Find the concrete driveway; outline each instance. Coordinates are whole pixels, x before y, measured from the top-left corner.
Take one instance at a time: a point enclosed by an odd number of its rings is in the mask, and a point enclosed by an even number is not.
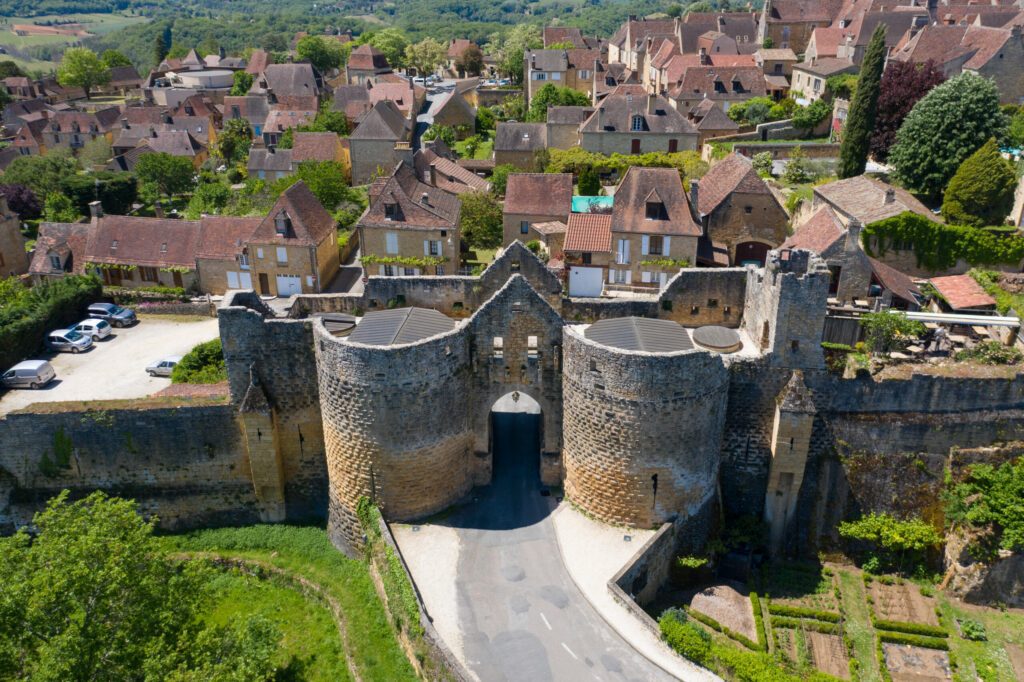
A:
[[[197,344],[217,338],[219,332],[217,318],[197,319],[163,316],[140,316],[140,322],[133,327],[114,328],[110,336],[93,344],[92,350],[81,354],[63,353],[46,353],[34,357],[49,360],[56,372],[56,379],[41,390],[8,390],[0,396],[0,415],[40,402],[119,399],[145,397],[170,385],[170,378],[150,377],[144,368],[154,361],[168,355],[184,355]]]
[[[481,681],[615,680],[646,681],[674,679],[637,652],[606,623],[573,582],[563,562],[551,516],[558,502],[540,494],[538,460],[540,414],[495,413],[494,430],[494,484],[477,492],[476,499],[435,524],[420,526],[395,526],[396,536],[439,632],[473,674]]]

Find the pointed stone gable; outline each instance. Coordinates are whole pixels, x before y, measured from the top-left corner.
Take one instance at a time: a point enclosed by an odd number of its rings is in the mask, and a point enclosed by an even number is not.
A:
[[[778,406],[781,411],[812,414],[818,412],[812,393],[805,383],[802,371],[796,370],[792,374],[785,387],[778,397]]]
[[[326,239],[331,237],[335,231],[335,221],[301,179],[283,192],[271,210],[256,230],[251,240],[254,243],[271,243],[316,246]],[[286,218],[291,223],[286,234],[278,234],[278,217]]]

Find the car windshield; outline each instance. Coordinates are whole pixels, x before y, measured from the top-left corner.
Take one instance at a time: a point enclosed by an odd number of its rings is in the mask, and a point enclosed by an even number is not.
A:
[[[70,330],[64,335],[67,340],[72,341],[76,341],[82,338],[82,336],[78,331]]]
[[[100,320],[102,321],[97,322],[96,325],[97,328],[101,329],[105,328],[109,326],[109,324],[104,321]]]
[[[119,306],[116,306],[109,312],[114,315],[118,315],[126,311],[125,310],[124,308]]]

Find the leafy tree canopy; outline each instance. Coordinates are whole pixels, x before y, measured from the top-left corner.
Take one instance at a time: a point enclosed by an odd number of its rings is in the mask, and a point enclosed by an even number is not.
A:
[[[942,209],[943,216],[949,223],[977,227],[1002,224],[1013,205],[1017,180],[1013,165],[1001,156],[995,139],[990,139],[962,163],[946,189]]]
[[[995,531],[995,540],[1000,548],[1015,551],[1024,551],[1024,458],[1018,458],[1013,462],[1005,462],[997,466],[986,464],[975,464],[970,467],[964,480],[953,485],[946,496],[946,516],[949,521],[964,523],[976,528],[990,528]]]
[[[70,198],[59,192],[51,192],[46,197],[43,214],[46,221],[51,222],[77,222],[81,217],[81,215],[74,205]]]
[[[321,73],[325,74],[332,70],[340,67],[343,60],[342,46],[339,42],[323,36],[306,36],[299,40],[296,46],[296,51],[300,58],[306,60]]]
[[[122,53],[113,49],[107,49],[100,55],[100,59],[104,66],[109,69],[116,67],[127,66],[133,66],[133,65],[130,59]]]
[[[149,153],[141,155],[134,170],[140,182],[153,185],[159,193],[169,197],[190,191],[194,186],[194,169],[190,158],[174,156],[163,152]]]
[[[507,187],[508,175],[515,173],[520,172],[517,167],[511,164],[502,164],[495,167],[490,179],[491,187],[491,191],[498,196],[504,196]]]
[[[495,248],[501,245],[503,234],[503,214],[501,205],[492,194],[481,192],[472,192],[461,195],[461,221],[462,237],[470,246],[484,248]]]
[[[44,196],[62,183],[64,179],[75,174],[77,170],[77,164],[74,158],[61,149],[51,151],[43,156],[20,156],[13,161],[3,175],[4,184],[19,184],[28,187],[38,196]]]
[[[95,87],[109,82],[110,78],[109,67],[102,62],[95,52],[87,48],[68,48],[64,53],[60,64],[57,70],[57,80],[63,87],[80,87],[84,90],[87,100],[90,96],[91,90]]]
[[[562,87],[547,83],[536,92],[530,101],[529,110],[526,120],[534,122],[546,122],[547,108],[551,106],[590,106],[590,99],[586,94],[566,87]]]
[[[457,71],[470,77],[479,76],[483,69],[484,65],[484,55],[480,48],[475,44],[471,44],[455,59],[455,66]]]
[[[251,88],[254,79],[253,75],[243,71],[236,71],[233,75],[233,82],[232,87],[229,93],[232,96],[242,96],[248,93]]]
[[[422,76],[434,73],[447,57],[447,46],[434,38],[429,37],[417,43],[408,45],[405,49],[405,57],[407,65]]]
[[[8,207],[17,214],[23,220],[30,220],[41,216],[42,207],[35,193],[25,185],[17,184],[2,184],[0,188],[0,193],[7,201]]]
[[[895,142],[896,134],[906,117],[918,101],[934,87],[946,80],[941,71],[937,69],[931,60],[922,65],[910,62],[890,61],[885,69],[881,79],[875,124],[870,143],[870,153],[877,160],[883,162],[887,160],[890,148]]]

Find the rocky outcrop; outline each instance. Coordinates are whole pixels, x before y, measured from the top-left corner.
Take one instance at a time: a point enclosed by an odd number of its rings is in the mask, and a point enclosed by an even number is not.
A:
[[[1019,608],[1024,607],[1024,554],[1000,549],[995,558],[988,562],[976,560],[969,549],[985,538],[982,533],[961,531],[950,534],[947,538],[945,557],[948,569],[947,586],[949,592],[970,603],[985,605],[1002,605]]]

